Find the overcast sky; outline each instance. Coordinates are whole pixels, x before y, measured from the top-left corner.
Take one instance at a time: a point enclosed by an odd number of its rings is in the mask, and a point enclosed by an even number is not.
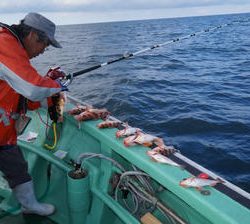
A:
[[[250,0],[42,0],[38,1],[32,0],[22,0],[18,1],[6,0],[0,0],[0,21],[9,24],[17,23],[29,12],[38,12],[44,15],[59,25],[64,24],[77,24],[97,22],[116,21],[159,18],[168,18],[190,16],[210,15],[236,13],[243,13],[250,12]]]

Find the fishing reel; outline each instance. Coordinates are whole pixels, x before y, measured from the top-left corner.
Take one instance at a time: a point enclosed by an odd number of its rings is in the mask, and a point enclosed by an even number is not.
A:
[[[71,83],[73,79],[73,75],[72,74],[66,75],[66,73],[62,70],[61,70],[60,66],[55,66],[57,67],[51,67],[48,71],[46,75],[48,77],[52,79],[52,80],[56,80],[61,86],[62,87],[62,91],[66,91],[68,90],[67,88]]]

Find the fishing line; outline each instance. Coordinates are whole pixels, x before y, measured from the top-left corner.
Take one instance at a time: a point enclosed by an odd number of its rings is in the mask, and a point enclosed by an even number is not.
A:
[[[241,20],[243,21],[237,20],[239,21],[232,21],[231,23],[227,23],[222,25],[220,25],[202,30],[198,32],[193,33],[185,36],[176,38],[171,40],[169,40],[163,43],[157,44],[155,44],[150,47],[145,48],[140,50],[133,53],[125,53],[121,56],[115,59],[110,60],[106,62],[96,65],[90,67],[70,74],[66,76],[66,78],[67,80],[65,84],[68,85],[71,83],[73,78],[78,76],[89,72],[100,68],[126,59],[133,57],[148,51],[178,42],[200,35],[204,33],[206,33],[220,29],[224,27],[232,25],[235,23],[241,23],[250,21],[248,20]]]

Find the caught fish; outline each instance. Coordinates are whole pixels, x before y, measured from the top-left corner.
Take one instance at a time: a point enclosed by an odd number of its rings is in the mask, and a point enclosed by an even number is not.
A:
[[[99,118],[99,116],[97,114],[89,112],[88,110],[87,110],[83,112],[78,115],[75,115],[74,118],[78,121],[80,122],[81,121],[94,120]]]
[[[134,141],[135,143],[146,146],[147,147],[154,145],[152,144],[155,143],[157,145],[163,145],[164,143],[162,139],[154,136],[153,135],[145,134],[141,132],[140,132],[137,137]]]
[[[186,178],[181,181],[180,181],[179,185],[186,188],[191,187],[195,188],[200,191],[202,192],[200,193],[210,194],[210,192],[208,191],[203,191],[202,188],[208,186],[214,186],[219,183],[223,183],[223,181],[219,179],[215,179],[215,180],[205,178],[193,177],[188,177],[190,178]]]
[[[123,129],[122,130],[118,130],[116,133],[116,137],[118,138],[125,137],[132,135],[133,135],[138,132],[142,130],[141,129],[127,126]]]
[[[178,152],[178,150],[173,147],[175,146],[167,146],[163,144],[164,145],[160,145],[156,147],[151,150],[148,151],[147,154],[150,155],[160,154],[165,156],[169,156],[175,153],[176,152]]]
[[[183,168],[183,166],[179,164],[178,164],[172,160],[160,154],[153,154],[155,155],[150,155],[150,156],[153,161],[161,163],[170,165],[175,166],[182,168]]]
[[[87,110],[89,107],[89,106],[78,105],[78,106],[68,111],[68,114],[73,115],[78,115],[83,112]]]
[[[63,117],[64,107],[66,100],[66,94],[65,94],[62,92],[60,92],[58,101],[56,103],[56,111],[58,115],[58,122],[63,122]]]
[[[107,109],[103,108],[103,109],[90,108],[89,110],[88,108],[88,111],[97,115],[98,115],[98,117],[104,120],[108,119],[107,118],[110,114],[109,110],[108,112]]]
[[[123,142],[124,142],[124,144],[126,147],[133,146],[137,144],[134,140],[137,138],[137,134],[131,136],[129,136],[125,138]]]
[[[98,124],[97,127],[100,128],[116,128],[122,123],[119,121],[114,121],[106,120],[108,121],[104,121]]]
[[[80,107],[82,108],[76,108],[73,110],[71,110],[71,114],[77,113],[81,110],[83,110],[84,111],[79,114],[74,115],[74,118],[78,121],[95,120],[101,118],[101,119],[105,119],[111,114],[105,109],[100,109],[92,108],[88,107],[86,108]]]

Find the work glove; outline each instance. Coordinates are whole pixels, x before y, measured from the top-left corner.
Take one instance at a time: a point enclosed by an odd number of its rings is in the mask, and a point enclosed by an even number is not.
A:
[[[53,80],[59,80],[57,79],[61,80],[65,78],[66,76],[65,72],[61,70],[59,66],[52,68],[49,69],[46,75],[48,77],[52,79]]]
[[[47,77],[51,78],[51,79],[56,81],[60,84],[62,92],[63,91],[68,91],[67,85],[68,87],[69,83],[66,79],[66,73],[64,71],[63,72],[59,66],[56,67],[52,68],[51,67],[48,71],[46,75]]]

